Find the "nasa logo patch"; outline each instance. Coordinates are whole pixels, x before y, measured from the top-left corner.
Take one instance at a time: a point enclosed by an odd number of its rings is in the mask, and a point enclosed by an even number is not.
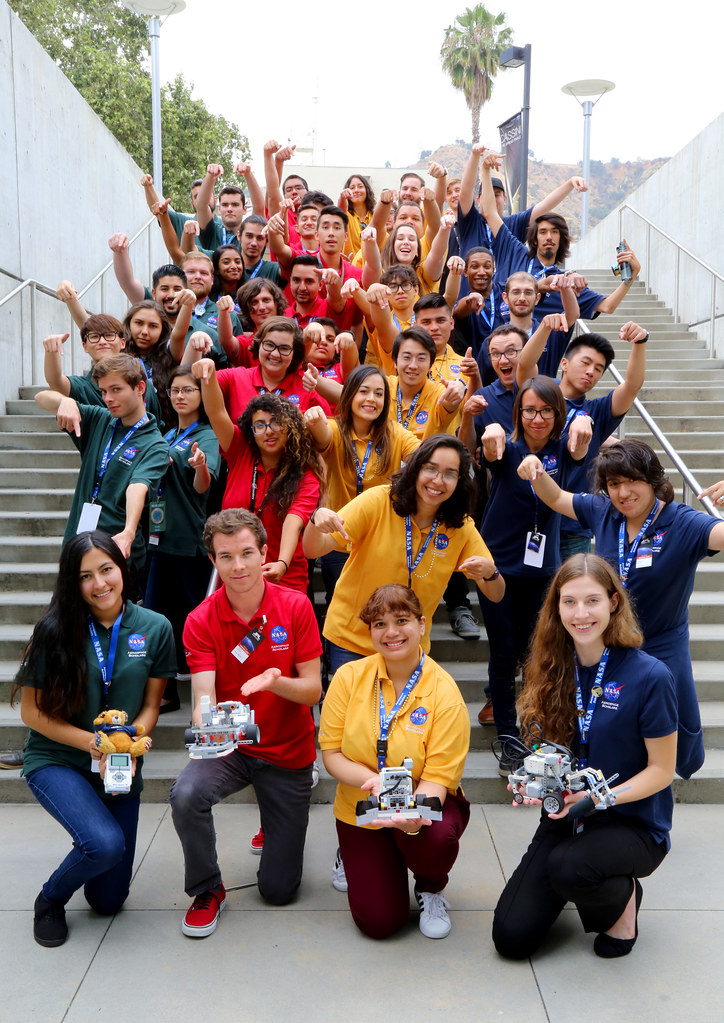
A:
[[[282,626],[275,626],[271,632],[271,641],[276,644],[281,644],[286,642],[288,637],[288,632]]]
[[[620,684],[614,681],[606,683],[603,692],[606,700],[614,702],[618,700],[624,684]]]
[[[419,707],[412,711],[410,715],[410,723],[417,725],[424,725],[428,716],[428,711],[423,707]]]
[[[128,649],[135,651],[139,651],[145,648],[146,639],[145,635],[134,633],[129,636],[128,643]]]
[[[132,460],[138,452],[138,448],[135,446],[128,446],[123,452],[123,457],[129,460]]]
[[[428,419],[428,411],[422,410],[416,414],[415,419],[416,423],[422,425],[426,423]]]
[[[435,537],[434,545],[437,550],[445,550],[449,544],[449,538],[445,533],[440,533]]]

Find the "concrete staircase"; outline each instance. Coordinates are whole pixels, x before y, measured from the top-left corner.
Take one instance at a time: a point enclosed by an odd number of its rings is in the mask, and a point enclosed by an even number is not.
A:
[[[8,402],[6,415],[0,417],[0,688],[0,748],[18,748],[26,734],[17,710],[8,707],[9,688],[34,622],[40,617],[49,600],[79,460],[69,438],[59,432],[52,418],[39,412],[32,399],[33,389],[23,389],[19,401]],[[703,345],[672,318],[662,302],[645,295],[644,285],[636,283],[616,314],[593,321],[589,326],[611,338],[617,350],[617,365],[623,373],[629,347],[617,341],[619,325],[631,318],[649,329],[647,382],[641,397],[649,411],[669,437],[703,487],[724,477],[724,361],[708,361]],[[724,802],[724,558],[713,558],[700,567],[691,604],[692,655],[705,728],[706,764],[693,780],[675,783],[675,798],[681,802]],[[509,798],[489,746],[495,730],[477,723],[487,671],[488,639],[466,643],[451,633],[443,606],[437,612],[432,630],[433,656],[455,676],[470,710],[473,738],[462,785],[473,802],[507,802]],[[165,802],[171,783],[187,761],[182,739],[189,712],[185,709],[162,717],[154,734],[154,748],[144,767],[146,801]],[[0,773],[0,803],[33,801],[17,771]],[[317,802],[331,802],[335,785],[323,770],[313,796]],[[651,435],[637,415],[628,414],[625,433],[651,441]],[[605,294],[614,284],[610,274],[586,273],[592,287]],[[595,393],[603,393],[613,385],[607,375]],[[671,479],[681,497],[681,480],[674,470]],[[253,796],[241,792],[234,802],[253,802]],[[185,708],[190,705],[188,687],[181,685]]]

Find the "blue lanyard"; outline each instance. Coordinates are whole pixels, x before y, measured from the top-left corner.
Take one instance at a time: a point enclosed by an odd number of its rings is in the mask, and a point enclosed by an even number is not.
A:
[[[529,263],[527,272],[533,276],[538,280],[546,276],[554,274],[559,274],[563,272],[556,264],[549,266],[543,266],[541,263],[541,268],[534,273],[532,269],[537,258],[535,259],[531,259]]]
[[[411,517],[406,515],[405,520],[406,548],[406,555],[408,574],[408,587],[412,587],[412,573],[417,567],[421,561],[429,545],[431,540],[436,533],[438,522],[437,517],[433,522],[428,534],[425,540],[422,544],[414,561],[412,559],[412,540]]]
[[[248,280],[253,280],[259,273],[263,265],[264,260],[261,258],[252,270],[248,271],[249,275]]]
[[[118,452],[132,437],[139,428],[148,422],[148,416],[145,412],[141,419],[134,425],[111,451],[111,445],[113,441],[118,420],[115,421],[107,444],[105,448],[97,475],[96,481],[92,495],[91,503],[94,503],[98,496],[100,490],[101,484],[110,462]]]
[[[355,466],[356,476],[356,492],[359,496],[363,489],[364,477],[371,453],[373,445],[372,437],[368,442],[365,454],[362,463],[360,464],[357,454],[354,442],[352,444],[352,449]]]
[[[422,387],[417,393],[413,399],[406,417],[403,422],[402,413],[402,403],[401,388],[398,381],[397,404],[397,422],[401,424],[404,428],[407,428],[413,415],[422,391]]]
[[[174,436],[177,432],[176,428],[170,429],[163,439],[171,446],[179,446],[184,439],[198,426],[198,420],[192,423],[182,434],[174,439]]]
[[[204,316],[208,302],[208,295],[203,301],[197,302],[194,308],[194,317],[200,318]]]
[[[584,712],[583,699],[580,683],[577,657],[574,650],[574,664],[576,688],[576,705],[578,717],[578,724],[581,746],[581,755],[579,759],[579,768],[587,768],[588,758],[588,734],[597,701],[603,692],[601,684],[605,673],[609,654],[609,649],[605,647],[596,672],[595,680],[590,693],[587,707]]]
[[[142,363],[148,379],[150,382],[153,378],[153,368],[151,363],[145,359],[141,359]]]
[[[112,628],[107,662],[104,657],[94,620],[90,614],[88,618],[88,625],[91,638],[103,681],[105,709],[109,708],[107,694],[111,683],[119,634],[124,611],[122,609]]]
[[[394,324],[397,328],[401,333],[403,329],[396,315],[392,313],[391,317]],[[410,326],[414,325],[416,321],[416,317],[414,312],[411,317]]]
[[[484,299],[482,308],[479,312],[479,314],[485,321],[491,331],[493,330],[493,325],[495,317],[494,304],[493,297],[494,299],[494,292],[491,288],[491,292],[489,296],[490,302],[490,319],[486,312],[486,304],[487,300]]]
[[[239,241],[237,235],[235,231],[227,232],[227,230],[222,224],[222,244],[232,244],[236,243],[235,247],[239,248]]]
[[[378,769],[380,771],[386,766],[387,742],[391,724],[402,707],[419,679],[425,662],[425,655],[423,651],[421,659],[389,713],[385,715],[384,702],[382,696],[381,686],[377,677],[375,681],[378,690],[379,712],[379,722],[380,736],[377,745]]]
[[[641,541],[656,515],[659,508],[659,500],[656,498],[653,507],[631,545],[628,559],[624,563],[624,545],[626,533],[626,520],[625,515],[622,519],[619,530],[618,549],[619,575],[623,586],[626,587],[628,575],[633,561]]]

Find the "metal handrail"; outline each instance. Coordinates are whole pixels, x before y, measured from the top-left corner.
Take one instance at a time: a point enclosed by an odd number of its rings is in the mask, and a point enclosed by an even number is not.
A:
[[[47,296],[60,301],[54,289],[33,278],[27,278],[0,299],[0,309],[11,300],[23,292],[27,287],[30,291],[30,323],[31,345],[31,383],[36,380],[37,363],[35,342],[37,313],[36,308],[36,295],[38,291]],[[100,303],[101,310],[105,305],[105,281],[106,275],[113,266],[113,258],[76,294],[79,299],[84,295],[99,281],[101,286]],[[129,240],[129,247],[140,238],[143,233],[147,232],[149,251],[149,264],[151,255],[151,233],[149,229],[152,224],[156,222],[156,218],[152,216]],[[19,280],[18,276],[9,271],[1,270],[7,276]],[[75,325],[71,316],[71,333],[74,337]],[[71,359],[74,363],[73,349],[71,349]]]
[[[691,496],[696,497],[709,515],[722,519],[724,515],[714,504],[709,497],[698,498],[703,489],[696,478],[653,418],[640,400],[636,398],[633,403],[633,407],[671,460],[682,477],[683,487],[683,502],[688,504]],[[607,367],[608,372],[612,375],[617,384],[623,383],[624,379],[613,362]],[[578,320],[576,324],[579,333],[592,333],[586,322]]]
[[[714,358],[716,307],[716,296],[717,282],[724,282],[724,276],[718,272],[628,203],[624,201],[618,209],[619,221],[619,238],[625,237],[623,222],[624,214],[627,210],[644,222],[647,226],[646,241],[646,262],[647,272],[650,273],[650,261],[651,233],[652,229],[659,235],[674,246],[676,250],[675,280],[673,314],[675,319],[679,320],[679,299],[680,259],[682,253],[692,260],[711,276],[711,298],[709,322],[710,326],[709,345],[709,357]],[[707,321],[696,321],[701,324]]]

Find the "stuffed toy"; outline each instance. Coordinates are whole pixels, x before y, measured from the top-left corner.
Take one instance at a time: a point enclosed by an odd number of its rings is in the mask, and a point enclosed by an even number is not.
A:
[[[105,754],[117,752],[130,753],[133,758],[144,755],[153,744],[150,736],[134,738],[141,735],[145,730],[143,725],[125,725],[129,715],[124,711],[112,709],[101,712],[94,720],[94,726],[96,734],[96,747],[100,752]]]

